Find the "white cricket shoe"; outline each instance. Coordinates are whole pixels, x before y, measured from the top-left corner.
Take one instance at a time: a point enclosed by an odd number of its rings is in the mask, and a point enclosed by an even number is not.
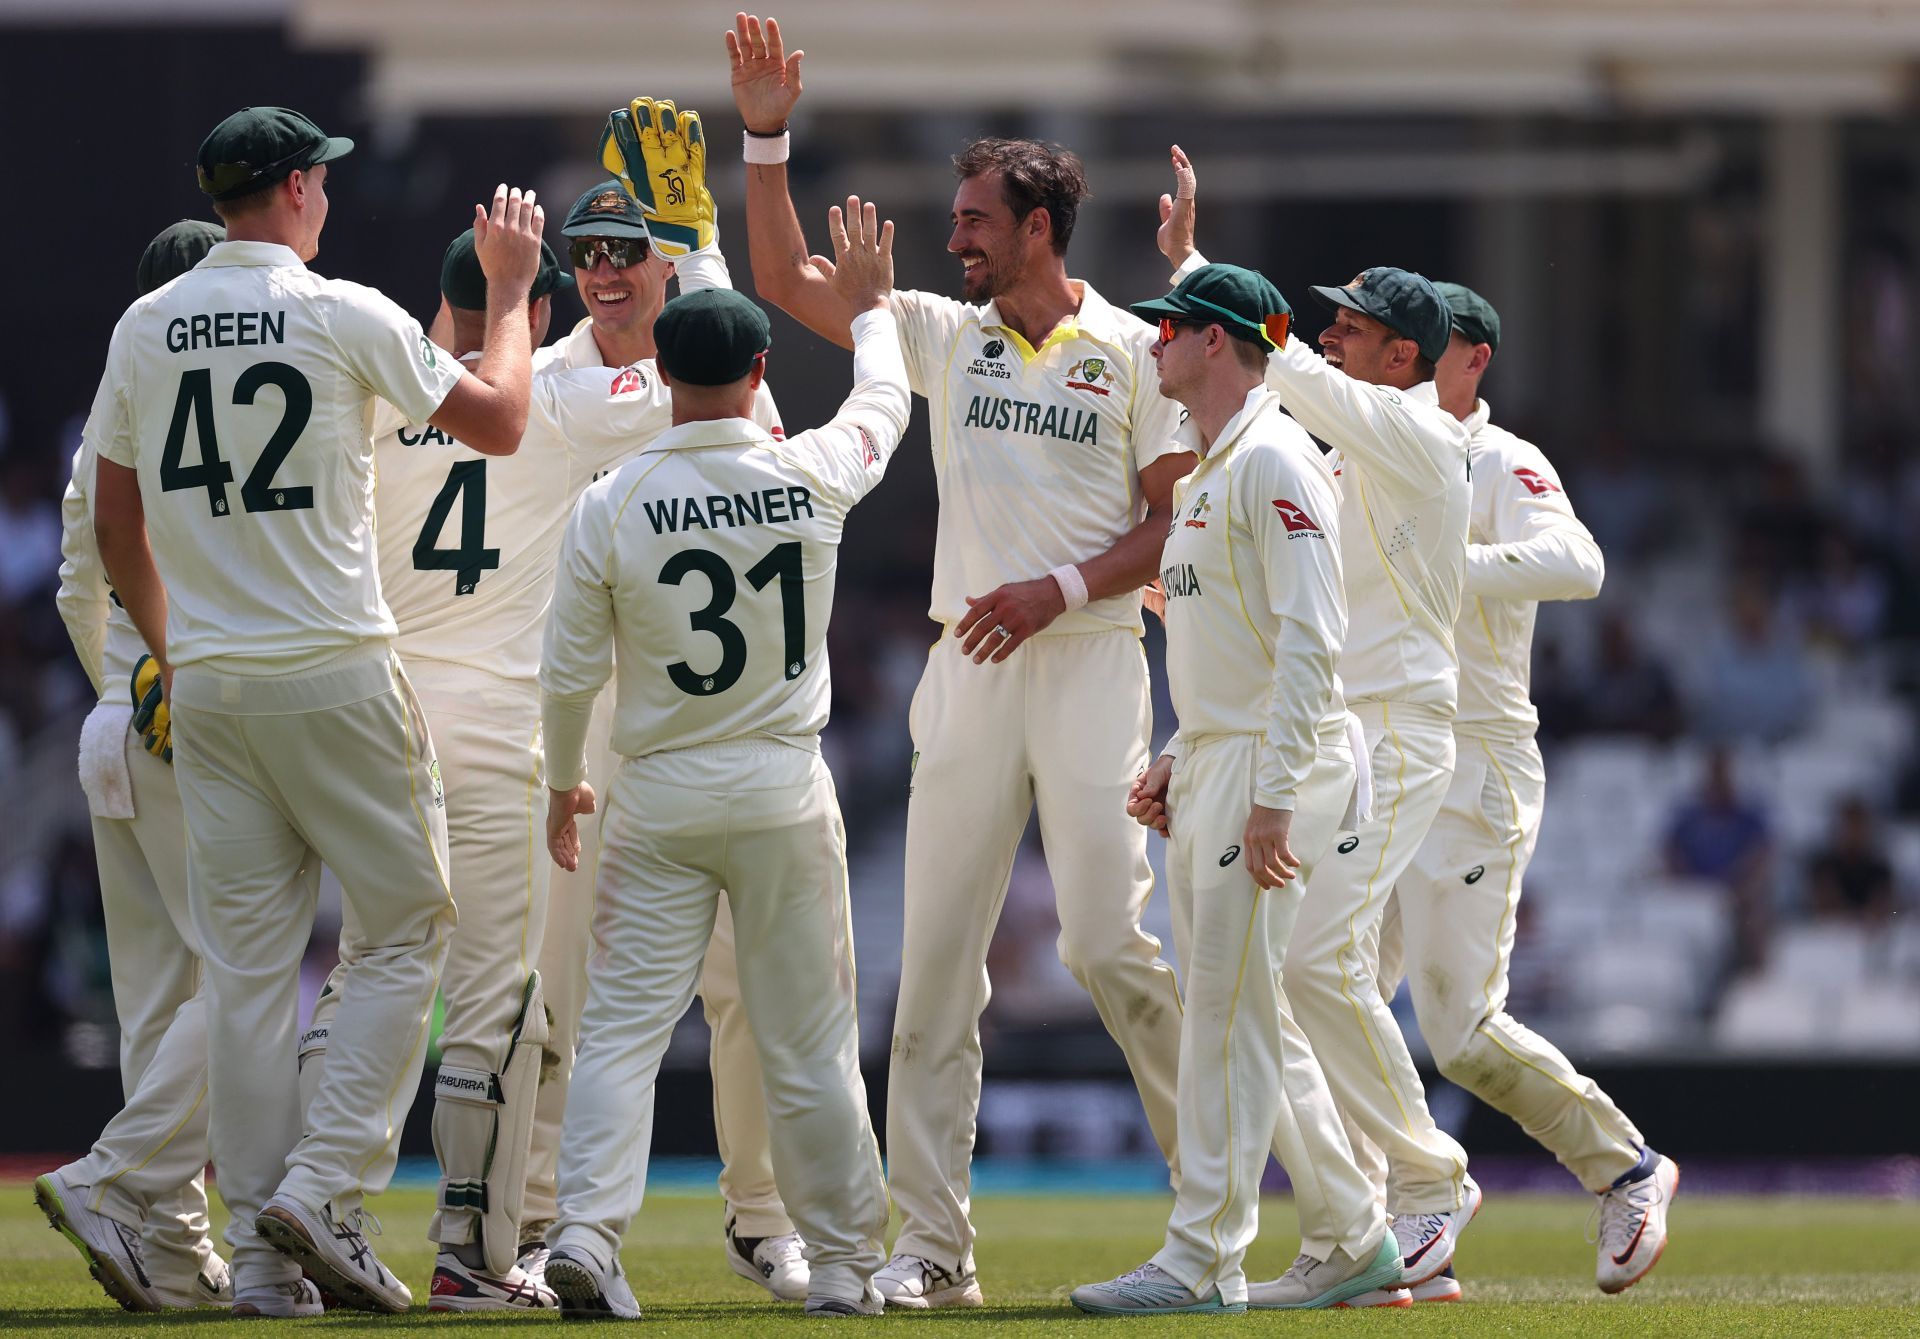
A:
[[[154,1312],[164,1308],[147,1271],[141,1233],[87,1207],[84,1187],[70,1186],[57,1171],[36,1178],[33,1197],[53,1228],[69,1240],[87,1261],[89,1271],[111,1299],[130,1312]]]
[[[1134,1315],[1209,1312],[1245,1312],[1247,1303],[1224,1304],[1216,1288],[1204,1299],[1151,1261],[1111,1280],[1077,1287],[1071,1292],[1071,1301],[1080,1311],[1101,1315]]]
[[[1325,1262],[1302,1252],[1285,1274],[1274,1280],[1248,1285],[1248,1307],[1255,1309],[1312,1309],[1335,1308],[1398,1282],[1401,1266],[1400,1246],[1390,1231],[1366,1260],[1356,1260],[1337,1248]],[[1384,1301],[1372,1305],[1399,1306],[1400,1302]]]
[[[409,1289],[384,1267],[364,1237],[365,1227],[378,1231],[378,1223],[363,1209],[356,1209],[342,1220],[335,1219],[330,1207],[311,1208],[286,1195],[274,1195],[255,1218],[255,1228],[263,1240],[296,1262],[314,1283],[348,1309],[397,1314],[407,1311],[413,1299]]]
[[[563,1320],[615,1319],[640,1320],[642,1313],[617,1258],[610,1269],[604,1268],[583,1250],[562,1246],[551,1250],[546,1264],[545,1282],[558,1296]]]
[[[949,1271],[922,1257],[908,1254],[895,1254],[872,1278],[886,1306],[910,1309],[934,1309],[954,1307],[981,1307],[984,1300],[975,1272],[969,1263],[960,1274]]]
[[[436,1266],[430,1287],[429,1311],[440,1312],[558,1310],[558,1297],[542,1279],[536,1279],[516,1263],[504,1276],[467,1266],[454,1252],[442,1251],[437,1254]]]
[[[1462,1298],[1462,1290],[1451,1265],[1439,1275],[1410,1289],[1397,1284],[1391,1288],[1362,1294],[1342,1303],[1336,1304],[1337,1308],[1409,1307],[1416,1303],[1439,1302],[1459,1302]]]
[[[235,1317],[307,1318],[324,1314],[325,1307],[318,1288],[305,1277],[293,1281],[264,1287],[242,1289],[235,1295],[231,1310]]]
[[[805,1314],[811,1316],[862,1316],[881,1315],[884,1309],[884,1304],[879,1294],[870,1287],[865,1297],[857,1301],[836,1296],[820,1295],[807,1297],[804,1309]]]
[[[1672,1160],[1655,1153],[1656,1162],[1647,1176],[1602,1192],[1597,1209],[1599,1216],[1597,1283],[1602,1291],[1614,1295],[1633,1285],[1653,1269],[1667,1245],[1667,1209],[1676,1191],[1680,1170]]]
[[[204,1307],[230,1307],[234,1301],[230,1272],[226,1261],[216,1253],[208,1252],[204,1257],[196,1252],[177,1253],[155,1248],[155,1243],[149,1242],[150,1270],[161,1305],[168,1309],[192,1309]]]
[[[544,1240],[535,1240],[521,1243],[516,1263],[517,1267],[537,1283],[544,1286],[545,1267],[551,1253]]]
[[[796,1232],[761,1238],[743,1237],[736,1234],[733,1220],[728,1218],[725,1229],[726,1255],[729,1266],[738,1275],[764,1287],[776,1299],[787,1301],[805,1301],[808,1297],[810,1274],[801,1237]]]
[[[1392,1231],[1399,1243],[1403,1260],[1402,1284],[1409,1287],[1424,1283],[1440,1274],[1451,1265],[1460,1234],[1480,1209],[1483,1197],[1478,1185],[1469,1177],[1464,1184],[1465,1201],[1459,1209],[1437,1213],[1420,1213],[1392,1216]]]

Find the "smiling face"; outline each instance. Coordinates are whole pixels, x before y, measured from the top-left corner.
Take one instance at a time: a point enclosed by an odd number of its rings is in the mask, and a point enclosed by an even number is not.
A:
[[[1012,290],[1026,274],[1033,250],[1047,247],[1045,211],[1037,209],[1017,221],[1006,200],[998,173],[983,173],[960,182],[952,209],[953,231],[946,249],[961,260],[963,297],[969,302],[984,302]]]
[[[623,268],[616,268],[604,253],[594,255],[592,268],[574,267],[576,285],[595,329],[618,338],[649,330],[666,302],[666,284],[675,267],[649,248],[642,260]]]
[[[1396,346],[1407,342],[1395,332],[1376,319],[1345,307],[1335,308],[1332,323],[1317,337],[1326,361],[1356,379],[1373,384],[1388,384],[1391,370],[1396,364]]]

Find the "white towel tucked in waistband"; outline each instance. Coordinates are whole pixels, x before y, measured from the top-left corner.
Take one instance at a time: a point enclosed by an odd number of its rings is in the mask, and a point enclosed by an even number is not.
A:
[[[129,730],[133,706],[104,702],[97,705],[87,717],[81,731],[79,753],[79,778],[93,815],[105,819],[130,820],[135,817],[132,783],[127,760]]]
[[[1362,724],[1355,714],[1348,712],[1345,717],[1344,726],[1353,757],[1355,768],[1355,785],[1347,820],[1342,825],[1342,830],[1354,830],[1371,819],[1374,801],[1374,792],[1369,753]]]

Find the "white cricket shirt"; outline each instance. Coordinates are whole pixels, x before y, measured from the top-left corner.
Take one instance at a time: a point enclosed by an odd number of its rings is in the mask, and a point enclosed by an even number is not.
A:
[[[1536,446],[1491,423],[1488,404],[1483,399],[1464,423],[1471,434],[1473,497],[1463,605],[1456,633],[1460,672],[1460,701],[1454,729],[1460,734],[1511,740],[1529,738],[1538,728],[1538,714],[1530,699],[1530,655],[1538,601],[1588,599],[1597,595],[1604,579],[1604,561],[1598,544],[1576,515],[1553,466]]]
[[[930,617],[949,626],[966,616],[968,595],[981,596],[1002,584],[1039,578],[1056,567],[1104,554],[1145,515],[1137,477],[1146,466],[1173,450],[1179,407],[1160,396],[1150,353],[1158,332],[1136,317],[1107,303],[1090,285],[1074,281],[1081,294],[1080,307],[1035,349],[1001,321],[995,303],[977,306],[925,292],[903,291],[892,295],[910,383],[929,400],[932,456],[940,499]],[[1051,624],[1041,635],[1090,632],[1115,627],[1143,630],[1138,591],[1093,600]]]
[[[133,669],[147,649],[131,619],[112,591],[99,555],[93,527],[93,484],[96,454],[91,442],[94,420],[91,414],[72,462],[72,474],[62,498],[62,557],[55,603],[85,671],[102,701],[128,702]]]
[[[594,698],[618,665],[611,748],[625,758],[754,735],[810,740],[825,725],[831,696],[825,638],[845,514],[878,482],[905,427],[910,403],[895,320],[876,310],[853,321],[855,388],[830,424],[780,442],[748,419],[704,421],[669,428],[633,459],[588,488],[567,527],[540,669],[549,785],[569,789],[586,776],[585,741]]]
[[[1258,386],[1193,472],[1175,485],[1174,520],[1163,549],[1161,582],[1166,594],[1167,668],[1172,700],[1180,723],[1171,751],[1214,734],[1262,735],[1254,802],[1266,807],[1292,810],[1297,790],[1313,768],[1319,737],[1343,737],[1345,709],[1336,664],[1347,625],[1338,524],[1338,490],[1329,464],[1304,430],[1282,412],[1277,394]],[[1186,449],[1198,450],[1198,431],[1190,421],[1179,432]]]
[[[1349,704],[1377,700],[1410,703],[1453,716],[1459,696],[1453,629],[1460,610],[1471,496],[1467,428],[1440,407],[1431,381],[1404,391],[1362,382],[1333,367],[1302,341],[1292,337],[1268,358],[1266,381],[1299,424],[1334,450],[1331,462],[1340,488],[1340,521],[1349,626],[1339,669]]]
[[[458,362],[429,342],[418,323],[376,290],[311,273],[290,248],[268,242],[217,243],[195,269],[135,302],[116,325],[94,423],[100,456],[137,470],[154,557],[169,596],[168,655],[173,666],[199,664],[229,674],[281,674],[309,668],[373,639],[392,638],[396,626],[381,596],[373,531],[372,400],[382,397],[415,422],[430,418],[463,374]]]

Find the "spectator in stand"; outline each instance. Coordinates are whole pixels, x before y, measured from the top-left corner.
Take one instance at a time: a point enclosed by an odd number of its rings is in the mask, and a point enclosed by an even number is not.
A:
[[[45,469],[24,452],[14,452],[0,464],[0,609],[25,605],[32,597],[49,600],[60,562],[61,517],[56,500],[59,492],[48,484]]]
[[[1669,671],[1639,644],[1631,622],[1622,611],[1610,610],[1600,624],[1595,670],[1571,704],[1575,718],[1561,727],[1567,732],[1644,736],[1664,742],[1673,738],[1680,728],[1679,700]]]
[[[1769,820],[1761,805],[1743,798],[1737,792],[1728,753],[1717,747],[1708,756],[1701,789],[1694,798],[1682,804],[1671,821],[1665,843],[1667,866],[1674,875],[1717,883],[1726,890],[1733,919],[1737,967],[1743,970],[1763,965],[1771,927],[1772,838]]]
[[[1879,566],[1864,559],[1859,545],[1851,536],[1836,528],[1825,537],[1818,574],[1798,590],[1799,619],[1812,638],[1842,652],[1856,652],[1879,640],[1885,629],[1889,600],[1889,585]]]
[[[1659,468],[1640,458],[1631,443],[1619,432],[1604,430],[1597,435],[1586,465],[1579,470],[1573,493],[1581,499],[1581,515],[1603,551],[1610,567],[1619,562],[1634,562],[1647,556],[1672,529],[1664,524],[1669,507]]]
[[[1844,799],[1836,808],[1830,842],[1812,857],[1808,871],[1808,887],[1811,912],[1817,917],[1858,921],[1874,927],[1885,923],[1894,912],[1895,888],[1893,869],[1876,831],[1873,815],[1864,798],[1856,795]]]
[[[1777,455],[1766,458],[1760,466],[1760,492],[1741,508],[1737,524],[1733,569],[1770,582],[1775,588],[1812,574],[1814,557],[1830,523],[1818,493],[1808,484],[1803,466],[1794,458]]]
[[[1805,654],[1797,637],[1778,616],[1768,580],[1750,573],[1742,577],[1733,594],[1728,626],[1703,659],[1693,719],[1699,735],[1716,742],[1750,740],[1777,743],[1806,727],[1813,707],[1814,690]]]

